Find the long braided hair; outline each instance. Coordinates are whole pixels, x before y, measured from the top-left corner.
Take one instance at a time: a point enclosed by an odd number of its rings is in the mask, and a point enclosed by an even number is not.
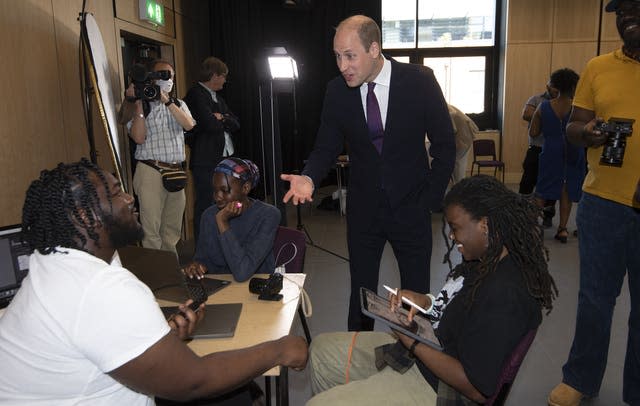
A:
[[[452,269],[450,255],[455,244],[446,235],[446,223],[443,218],[442,232],[447,246],[444,262],[448,263],[451,270],[449,277],[455,277],[473,272],[476,276],[473,282],[469,304],[473,302],[476,291],[488,274],[494,271],[499,261],[503,246],[507,248],[509,255],[523,275],[528,291],[548,313],[552,310],[552,300],[557,297],[558,291],[554,281],[548,270],[548,249],[543,245],[542,230],[538,222],[542,210],[529,198],[524,197],[510,190],[494,178],[486,175],[476,175],[462,180],[453,187],[444,199],[444,208],[457,205],[464,209],[475,220],[479,221],[485,216],[488,220],[488,247],[482,258],[476,261],[464,261]]]
[[[87,242],[86,238],[77,228],[74,222],[84,225],[88,236],[98,245],[99,236],[95,229],[102,215],[100,208],[100,201],[96,188],[89,175],[93,173],[108,191],[107,181],[100,168],[84,158],[81,161],[69,164],[59,163],[55,169],[42,171],[38,179],[32,182],[27,191],[22,216],[22,228],[25,241],[34,249],[45,255],[53,252],[57,252],[56,247],[83,249]],[[110,194],[106,193],[109,205],[111,205]],[[86,213],[83,217],[81,212]]]

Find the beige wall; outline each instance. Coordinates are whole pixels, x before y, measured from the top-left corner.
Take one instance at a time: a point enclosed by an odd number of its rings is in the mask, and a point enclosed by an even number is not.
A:
[[[2,168],[0,203],[0,226],[19,223],[26,188],[42,169],[53,167],[56,163],[73,161],[90,154],[84,121],[79,76],[78,49],[80,26],[77,20],[83,0],[24,0],[0,2],[0,54],[2,58],[3,79],[0,83],[0,92],[6,99],[0,106],[0,164]],[[87,1],[87,11],[93,14],[101,33],[108,59],[114,98],[120,107],[124,82],[120,44],[121,29],[174,47],[174,58],[178,75],[177,91],[180,96],[185,93],[199,62],[209,52],[208,2],[196,0],[161,0],[165,7],[166,26],[158,28],[139,20],[136,0]],[[112,170],[111,156],[102,122],[95,107],[93,122],[99,165]],[[127,138],[120,127],[121,148],[126,146]]]
[[[506,167],[506,182],[519,182],[522,170],[521,165],[528,143],[526,122],[521,119],[521,113],[525,102],[532,95],[542,93],[551,72],[559,68],[568,67],[580,73],[588,60],[597,55],[598,43],[598,27],[600,23],[600,0],[508,0],[508,8],[504,111],[502,127],[503,145],[503,157]],[[621,46],[615,26],[615,14],[603,12],[600,53],[606,53]]]

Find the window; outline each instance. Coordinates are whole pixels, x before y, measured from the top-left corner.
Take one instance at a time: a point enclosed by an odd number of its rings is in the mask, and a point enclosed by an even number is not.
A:
[[[382,8],[382,46],[385,54],[399,61],[423,64],[432,68],[447,102],[459,108],[473,118],[481,128],[497,127],[497,76],[495,72],[499,53],[498,28],[499,10],[495,0],[462,0],[439,2],[428,0],[381,0]]]

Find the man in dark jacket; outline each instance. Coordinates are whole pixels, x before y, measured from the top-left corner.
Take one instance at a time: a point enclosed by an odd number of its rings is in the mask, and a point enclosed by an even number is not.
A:
[[[231,133],[238,131],[240,127],[238,119],[229,109],[223,98],[217,92],[223,88],[228,74],[228,67],[219,58],[209,57],[202,62],[197,83],[190,89],[184,99],[190,107],[193,116],[196,121],[196,126],[192,132],[187,138],[187,144],[191,147],[190,168],[193,174],[195,191],[196,195],[194,213],[194,231],[196,242],[199,234],[200,219],[202,214],[212,203],[212,182],[213,170],[223,157],[230,156],[234,153],[234,148]]]

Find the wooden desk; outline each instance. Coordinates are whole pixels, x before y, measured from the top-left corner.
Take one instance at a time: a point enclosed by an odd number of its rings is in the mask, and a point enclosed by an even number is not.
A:
[[[290,333],[291,327],[299,305],[300,294],[298,286],[304,286],[305,274],[287,273],[284,278],[282,291],[283,297],[282,301],[274,302],[258,300],[257,295],[250,293],[248,288],[249,282],[234,282],[231,275],[206,275],[214,278],[232,281],[232,283],[209,297],[207,304],[242,303],[242,309],[234,336],[227,338],[199,339],[192,340],[188,345],[200,357],[211,353],[248,347],[268,341],[277,339]],[[288,372],[286,367],[275,367],[262,374],[266,377],[276,376],[276,405],[288,405]],[[175,305],[175,303],[164,300],[158,300],[160,306]],[[266,393],[268,401],[271,394],[268,387]],[[269,275],[255,275],[265,278]]]

